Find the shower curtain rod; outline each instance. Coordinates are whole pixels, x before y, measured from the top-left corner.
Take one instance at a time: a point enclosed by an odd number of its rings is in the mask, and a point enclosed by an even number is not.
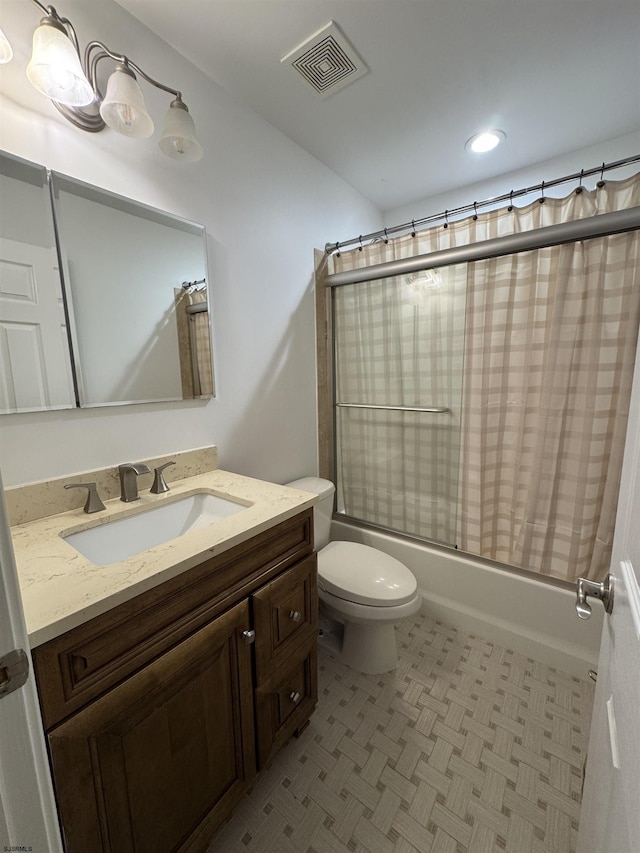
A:
[[[571,182],[580,181],[577,190],[581,190],[583,179],[600,173],[599,185],[603,180],[604,172],[635,163],[640,161],[640,154],[599,166],[549,181],[543,181],[539,184],[524,188],[487,199],[471,203],[436,214],[384,229],[344,241],[325,244],[325,253],[332,254],[347,246],[361,246],[365,242],[372,242],[381,239],[388,243],[388,236],[409,231],[414,236],[417,229],[423,226],[444,220],[447,224],[450,217],[456,217],[465,213],[476,213],[479,208],[505,201],[512,203],[515,198],[525,196],[531,193],[541,191],[544,199],[544,189]]]
[[[477,261],[558,245],[640,229],[640,206],[619,210],[518,233],[402,259],[377,264],[367,267],[353,269],[327,275],[324,280],[324,286],[329,288],[370,281],[468,262]]]

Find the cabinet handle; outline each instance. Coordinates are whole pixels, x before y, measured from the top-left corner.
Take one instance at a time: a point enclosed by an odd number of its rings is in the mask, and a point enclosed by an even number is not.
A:
[[[244,630],[242,633],[243,642],[247,645],[252,645],[255,641],[255,630]]]
[[[289,697],[290,699],[293,703],[297,703],[300,699],[301,698],[300,693],[296,692],[292,692]]]
[[[299,611],[295,610],[291,610],[289,614],[289,618],[294,622],[299,622],[301,618],[301,614]]]

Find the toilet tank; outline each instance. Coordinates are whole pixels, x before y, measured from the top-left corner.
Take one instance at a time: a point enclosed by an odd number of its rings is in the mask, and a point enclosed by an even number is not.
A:
[[[306,477],[284,484],[288,487],[316,494],[320,498],[313,508],[314,516],[314,541],[315,549],[319,550],[327,545],[329,541],[330,526],[333,512],[333,500],[336,486],[330,481],[316,477]]]

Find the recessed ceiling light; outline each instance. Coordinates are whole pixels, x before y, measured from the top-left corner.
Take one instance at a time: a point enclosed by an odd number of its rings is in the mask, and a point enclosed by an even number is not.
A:
[[[470,138],[465,144],[465,148],[476,153],[485,153],[492,150],[501,142],[506,139],[506,134],[500,130],[491,130],[479,133]]]

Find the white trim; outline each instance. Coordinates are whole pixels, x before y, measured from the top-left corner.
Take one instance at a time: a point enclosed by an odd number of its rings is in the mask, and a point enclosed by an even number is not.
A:
[[[24,686],[0,700],[0,818],[0,843],[4,849],[28,849],[36,853],[63,853],[42,724],[31,659],[29,659],[30,675]],[[2,485],[0,476],[0,653],[22,647],[30,657],[28,641]]]

